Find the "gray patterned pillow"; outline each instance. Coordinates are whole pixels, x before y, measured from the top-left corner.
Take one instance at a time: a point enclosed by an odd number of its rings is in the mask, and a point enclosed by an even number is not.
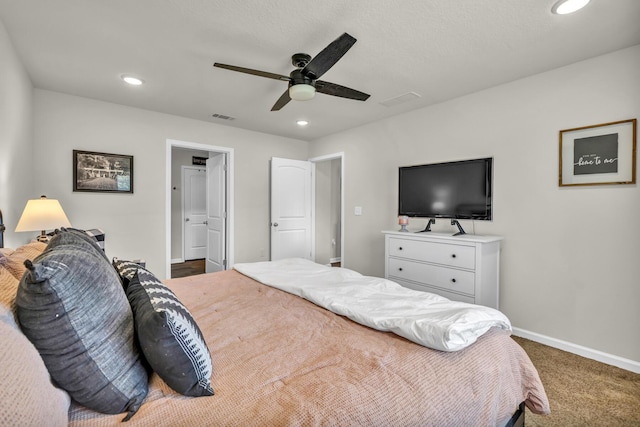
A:
[[[142,351],[151,368],[175,391],[186,396],[206,396],[214,394],[210,381],[212,370],[212,362],[210,353],[200,329],[188,310],[179,300],[174,293],[146,269],[139,267],[130,279],[126,288],[126,293],[133,310],[136,334]],[[119,264],[123,266],[133,267],[129,264]]]
[[[26,261],[27,270],[21,280],[16,297],[17,316],[23,332],[39,351],[53,380],[77,402],[98,412],[111,413],[128,412],[127,420],[138,410],[148,391],[148,377],[134,340],[134,330],[131,310],[117,274],[108,261],[103,256],[80,245],[55,243],[32,261]]]
[[[47,249],[51,249],[59,245],[74,245],[80,248],[86,248],[86,250],[105,258],[108,263],[110,261],[96,239],[90,236],[84,231],[71,228],[64,228],[55,231],[54,237],[52,237],[47,246]]]

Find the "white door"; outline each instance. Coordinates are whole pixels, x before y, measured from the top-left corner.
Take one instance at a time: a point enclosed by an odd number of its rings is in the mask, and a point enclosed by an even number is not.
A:
[[[275,260],[293,257],[297,257],[314,260],[312,236],[312,182],[314,166],[312,162],[277,158],[273,157],[271,161],[271,260]]]
[[[202,168],[182,167],[183,178],[184,236],[184,260],[202,259],[206,257],[206,221],[207,217],[206,198],[206,170]]]
[[[207,199],[207,212],[206,225],[207,229],[206,238],[206,245],[207,249],[206,254],[205,268],[207,273],[219,271],[226,269],[226,161],[226,154],[218,154],[214,157],[207,159],[207,192],[209,196]]]

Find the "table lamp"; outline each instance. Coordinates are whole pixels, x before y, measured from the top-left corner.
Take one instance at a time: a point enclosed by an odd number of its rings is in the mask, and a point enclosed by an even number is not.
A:
[[[37,238],[38,241],[47,242],[49,237],[46,234],[46,230],[50,230],[62,227],[72,227],[58,200],[54,199],[47,199],[44,195],[39,199],[28,200],[23,212],[17,225],[15,231],[17,232],[36,231],[40,229],[41,233]]]

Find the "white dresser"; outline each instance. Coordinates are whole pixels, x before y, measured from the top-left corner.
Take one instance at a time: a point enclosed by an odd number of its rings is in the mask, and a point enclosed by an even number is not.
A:
[[[432,232],[422,233],[384,231],[385,237],[385,277],[406,287],[417,290],[435,293],[453,300],[478,304],[499,309],[499,265],[501,236],[461,235],[457,236]]]

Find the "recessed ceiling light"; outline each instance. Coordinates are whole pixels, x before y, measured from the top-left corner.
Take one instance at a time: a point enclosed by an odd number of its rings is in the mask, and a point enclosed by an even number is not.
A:
[[[139,78],[133,76],[127,75],[122,75],[121,77],[126,83],[136,86],[141,85],[145,82]]]
[[[552,8],[552,12],[555,14],[563,15],[572,13],[585,7],[591,0],[559,0]]]
[[[296,123],[300,126],[306,126],[308,125],[308,121],[304,120],[298,120]]]

